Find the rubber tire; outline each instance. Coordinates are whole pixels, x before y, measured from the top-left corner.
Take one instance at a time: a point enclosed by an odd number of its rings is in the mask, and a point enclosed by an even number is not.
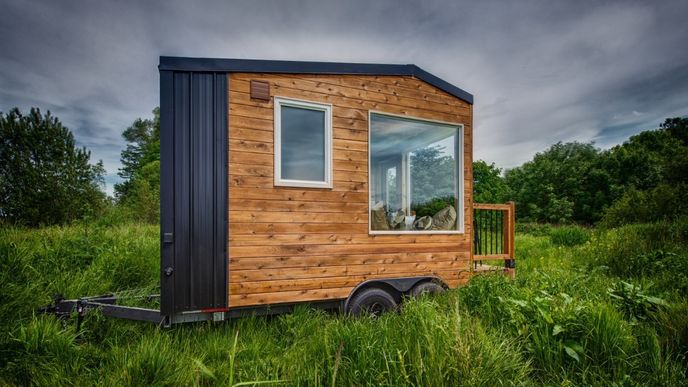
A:
[[[434,282],[429,281],[423,282],[418,284],[413,287],[409,293],[410,297],[416,298],[421,296],[425,294],[429,294],[433,295],[442,293],[446,290],[442,286]]]
[[[390,293],[383,289],[374,287],[364,289],[356,293],[349,302],[348,307],[348,312],[354,316],[359,316],[371,314],[377,317],[383,313],[397,308],[397,303],[395,299]],[[374,307],[374,311],[370,309]]]

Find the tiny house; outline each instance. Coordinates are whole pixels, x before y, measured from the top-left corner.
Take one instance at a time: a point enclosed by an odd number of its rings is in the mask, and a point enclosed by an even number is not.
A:
[[[413,65],[362,64],[160,57],[161,84],[161,313],[170,317],[194,311],[220,313],[302,303],[342,303],[353,313],[366,308],[388,308],[408,293],[456,287],[466,282],[478,270],[476,259],[505,258],[507,271],[513,268],[513,205],[474,205],[472,198],[473,126],[473,95]],[[473,213],[484,210],[480,225]]]
[[[514,204],[478,204],[473,202],[473,95],[413,65],[366,64],[160,57],[161,182],[161,249],[160,310],[116,306],[116,300],[108,296],[62,302],[56,311],[99,307],[105,314],[169,324],[203,320],[220,320],[246,313],[277,312],[299,303],[341,308],[354,314],[392,309],[405,297],[457,287],[479,272],[494,268],[514,274]],[[477,264],[488,259],[504,260],[501,266]]]

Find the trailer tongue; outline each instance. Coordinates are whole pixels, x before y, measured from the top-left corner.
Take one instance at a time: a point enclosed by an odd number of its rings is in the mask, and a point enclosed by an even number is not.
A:
[[[150,322],[165,327],[169,327],[173,324],[202,321],[222,321],[229,317],[226,308],[219,308],[195,311],[172,315],[163,315],[159,309],[148,308],[116,304],[120,299],[117,295],[106,294],[102,295],[75,299],[65,299],[60,295],[56,295],[51,304],[38,310],[39,313],[54,315],[62,319],[67,319],[76,314],[77,320],[77,326],[80,326],[84,316],[89,312],[96,309],[106,316],[131,320]],[[160,298],[159,294],[144,296],[149,301]]]
[[[94,309],[99,309],[103,315],[107,316],[127,319],[141,321],[153,322],[159,325],[169,326],[170,322],[167,316],[162,316],[159,310],[155,309],[121,305],[117,305],[118,297],[112,294],[111,294],[68,300],[59,295],[55,296],[52,304],[39,309],[39,313],[52,314],[64,319],[69,318],[73,313],[77,313],[77,323],[79,326],[85,314]],[[147,298],[151,300],[159,297],[159,295],[151,295]]]

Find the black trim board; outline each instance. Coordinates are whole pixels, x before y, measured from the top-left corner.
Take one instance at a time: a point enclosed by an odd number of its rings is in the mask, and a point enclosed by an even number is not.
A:
[[[227,73],[236,72],[259,73],[323,74],[362,75],[382,75],[413,76],[468,103],[473,105],[473,95],[412,64],[381,64],[293,61],[238,59],[200,58],[160,56],[159,71],[210,72],[220,72]]]
[[[161,313],[166,316],[181,312],[227,307],[227,219],[228,213],[227,150],[227,77],[224,73],[177,71],[160,71],[161,111],[161,268],[160,276],[161,296]]]

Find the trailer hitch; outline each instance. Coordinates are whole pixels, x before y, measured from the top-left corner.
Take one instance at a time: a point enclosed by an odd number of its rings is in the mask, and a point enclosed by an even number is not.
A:
[[[56,316],[61,319],[68,319],[75,310],[75,300],[65,300],[61,294],[57,294],[53,296],[52,303],[44,307],[40,307],[38,310],[38,314],[51,314]]]

